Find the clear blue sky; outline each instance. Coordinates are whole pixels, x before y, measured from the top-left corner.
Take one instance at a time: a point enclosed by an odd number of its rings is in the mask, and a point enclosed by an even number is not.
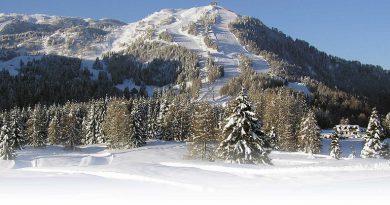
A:
[[[258,18],[270,27],[274,27],[295,38],[299,38],[307,41],[316,47],[331,54],[351,60],[358,60],[364,63],[379,65],[390,70],[390,1],[386,0],[287,0],[219,0],[219,4],[240,14]],[[27,14],[40,13],[52,15],[73,16],[97,18],[112,18],[121,20],[125,22],[131,22],[141,19],[153,12],[165,8],[187,8],[195,6],[201,6],[209,4],[210,0],[140,0],[136,1],[130,0],[0,0],[0,13],[23,13]]]

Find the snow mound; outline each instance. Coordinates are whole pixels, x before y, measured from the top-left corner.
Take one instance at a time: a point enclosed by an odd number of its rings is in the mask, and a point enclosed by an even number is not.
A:
[[[81,160],[79,164],[79,166],[84,166],[101,165],[106,165],[111,164],[114,158],[114,155],[110,154],[112,155],[105,157],[91,156],[83,157]]]
[[[15,161],[13,160],[0,160],[0,171],[3,170],[7,169],[11,169],[15,167]]]

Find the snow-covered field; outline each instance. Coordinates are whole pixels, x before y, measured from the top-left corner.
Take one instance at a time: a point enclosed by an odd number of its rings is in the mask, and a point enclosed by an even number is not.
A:
[[[324,140],[322,153],[311,159],[307,154],[301,153],[272,152],[273,166],[259,165],[244,165],[191,160],[186,159],[187,147],[185,143],[154,141],[149,141],[145,147],[135,149],[116,151],[106,150],[104,145],[84,146],[75,152],[64,151],[61,146],[50,146],[44,149],[34,149],[29,147],[17,152],[18,156],[17,161],[0,161],[0,195],[1,203],[6,202],[13,204],[109,204],[121,203],[130,204],[134,203],[183,204],[213,203],[218,204],[243,204],[247,202],[254,204],[262,204],[269,201],[285,204],[294,204],[300,202],[310,202],[314,204],[325,204],[330,201],[339,202],[351,202],[358,204],[370,201],[374,202],[390,200],[390,164],[388,160],[374,159],[347,159],[335,160],[327,157],[329,141]],[[346,156],[351,144],[358,150],[362,142],[355,140],[349,140],[341,143]]]

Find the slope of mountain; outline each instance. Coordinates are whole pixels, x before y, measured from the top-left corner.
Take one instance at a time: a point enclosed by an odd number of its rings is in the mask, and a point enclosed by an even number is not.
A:
[[[38,15],[4,14],[0,14],[0,40],[2,49],[11,49],[20,55],[43,54],[55,54],[59,55],[84,58],[90,56],[94,56],[109,48],[109,44],[115,37],[115,31],[121,28],[125,23],[119,21],[107,19],[98,20],[67,17],[50,16],[37,14]]]
[[[277,29],[268,27],[259,20],[251,17],[244,17],[231,24],[231,31],[239,38],[241,43],[246,45],[253,52],[264,56],[270,62],[272,72],[277,75],[292,80],[299,80],[303,77],[306,76],[324,83],[331,88],[336,88],[351,94],[358,96],[365,97],[372,106],[376,106],[383,112],[390,112],[390,72],[378,66],[363,64],[357,61],[349,61],[320,51],[305,41],[297,39],[293,39]]]
[[[0,14],[0,69],[4,68],[9,71],[11,75],[17,75],[21,63],[25,64],[33,59],[38,60],[45,54],[82,58],[80,67],[88,69],[93,79],[98,79],[101,71],[105,71],[110,79],[110,69],[107,62],[103,62],[101,70],[92,69],[96,58],[108,53],[124,53],[135,44],[152,43],[171,46],[170,51],[174,51],[173,46],[184,48],[193,53],[198,57],[195,68],[202,82],[198,99],[216,102],[223,102],[227,99],[219,94],[221,87],[233,78],[239,76],[239,56],[243,54],[253,61],[253,69],[259,72],[268,72],[292,81],[303,81],[302,77],[308,76],[313,79],[323,83],[331,89],[340,90],[369,100],[371,106],[378,106],[382,112],[390,112],[390,90],[389,79],[390,73],[377,66],[365,65],[355,61],[349,61],[335,57],[319,51],[308,43],[301,40],[292,38],[274,28],[269,28],[259,20],[248,17],[242,17],[232,11],[216,5],[210,5],[186,9],[163,9],[137,22],[127,24],[119,21],[106,19],[99,20],[40,15]],[[164,56],[176,56],[172,59],[135,59],[138,69],[149,68],[151,64],[162,67],[169,67],[171,74],[174,66],[180,66],[178,55],[166,55]],[[207,63],[211,58],[216,65],[224,67],[224,75],[213,82],[209,82],[207,76]],[[135,81],[127,70],[127,77],[116,83],[119,89],[140,87],[140,80]],[[185,78],[186,85],[192,85],[191,79]],[[137,53],[150,52],[150,50],[141,50]],[[148,90],[154,89],[150,83]],[[176,73],[177,78],[182,77]]]
[[[216,64],[224,66],[224,76],[210,85],[201,86],[200,99],[210,100],[215,93],[218,101],[219,89],[229,79],[239,75],[238,64],[238,58],[240,54],[244,54],[253,60],[255,70],[262,72],[268,71],[268,64],[262,57],[247,51],[229,29],[229,24],[236,20],[239,16],[233,12],[218,6],[211,6],[198,7],[187,9],[166,9],[156,12],[142,20],[128,25],[118,21],[110,20],[97,20],[39,15],[35,15],[1,14],[0,19],[0,40],[3,48],[11,49],[20,55],[47,54],[53,54],[72,57],[78,57],[83,59],[82,66],[90,68],[94,59],[109,51],[118,52],[125,50],[129,45],[137,41],[161,41],[160,33],[168,33],[172,38],[171,42],[166,43],[183,46],[196,53],[199,57],[202,82],[207,85],[205,62],[207,58],[213,58]],[[0,63],[0,68],[9,68],[12,74],[17,74],[18,66],[20,59],[15,60],[12,55],[9,60]],[[207,46],[204,39],[206,36],[217,44],[218,50]],[[192,24],[196,25],[197,34],[189,34],[187,27]],[[210,21],[206,30],[205,21]]]

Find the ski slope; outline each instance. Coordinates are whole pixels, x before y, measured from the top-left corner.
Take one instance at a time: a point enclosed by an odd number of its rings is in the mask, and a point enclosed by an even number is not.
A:
[[[173,41],[171,44],[184,46],[194,52],[199,56],[201,74],[203,85],[201,90],[199,99],[217,103],[226,101],[226,97],[220,96],[219,93],[220,88],[230,79],[238,76],[240,72],[238,69],[238,59],[240,54],[244,54],[253,60],[253,68],[259,72],[268,72],[269,66],[263,57],[254,54],[248,51],[229,30],[229,24],[233,21],[237,19],[239,15],[229,10],[219,6],[207,5],[209,6],[195,7],[187,9],[164,9],[154,13],[139,21],[132,23],[119,26],[114,22],[112,27],[105,28],[106,36],[102,39],[96,40],[87,35],[77,37],[78,33],[71,29],[65,31],[59,30],[47,37],[39,39],[35,39],[42,48],[34,52],[42,54],[54,54],[73,57],[78,57],[82,59],[81,67],[87,69],[93,73],[92,79],[97,79],[98,71],[92,70],[92,65],[95,59],[105,53],[111,51],[119,52],[125,50],[128,45],[136,41],[161,41],[157,35],[162,32],[166,31],[172,35]],[[25,15],[11,14],[9,15],[1,14],[0,19],[4,19],[2,26],[10,22],[6,19],[16,18],[35,23],[55,24],[56,22],[63,21],[82,24],[89,23],[96,24],[109,20],[98,20],[38,15]],[[204,63],[208,57],[212,57],[218,65],[223,65],[225,76],[210,85],[207,81],[205,67]],[[216,21],[208,32],[202,31],[201,20],[207,16],[214,16]],[[14,75],[18,74],[18,70],[7,62],[0,62],[0,69],[4,68],[9,71]],[[186,29],[190,23],[196,23],[200,30],[197,35],[190,35]],[[205,34],[218,45],[219,50],[217,51],[206,46],[204,39]],[[88,47],[66,46],[65,43],[70,41],[81,42],[86,40]],[[49,44],[48,39],[54,39],[59,42],[64,42],[54,45]],[[147,33],[152,30],[154,33],[151,38],[147,38]],[[20,59],[12,59],[11,61],[17,61]]]
[[[367,202],[373,203],[390,199],[390,164],[388,160],[374,159],[346,158],[350,145],[354,145],[358,150],[362,141],[355,140],[342,142],[344,159],[335,160],[328,157],[329,141],[324,140],[322,153],[312,158],[303,153],[272,152],[270,156],[273,160],[274,165],[242,165],[225,163],[221,161],[211,162],[186,159],[188,145],[184,143],[157,141],[148,141],[147,145],[140,148],[125,150],[106,150],[104,145],[82,146],[78,151],[72,152],[64,151],[62,146],[49,146],[44,149],[36,149],[29,147],[17,152],[18,156],[17,161],[0,161],[0,197],[2,201],[14,204],[52,204],[54,200],[56,204],[82,203],[93,204],[111,204],[127,202],[146,204],[154,203],[163,204],[195,204],[204,203],[229,204],[263,202],[289,204],[309,202],[315,200],[317,204],[326,204],[330,202],[347,203],[352,201],[356,204]]]
[[[155,34],[150,41],[158,41],[158,34],[165,31],[171,34],[173,38],[172,44],[181,45],[197,53],[200,59],[201,65],[201,73],[203,84],[200,94],[200,100],[204,100],[214,102],[222,102],[227,99],[219,95],[220,88],[231,78],[236,77],[240,74],[238,67],[239,63],[238,59],[240,54],[244,54],[253,60],[253,68],[258,72],[268,72],[269,66],[263,57],[254,54],[248,51],[245,47],[240,44],[238,40],[229,29],[229,24],[240,16],[235,13],[222,7],[208,5],[210,6],[196,7],[188,9],[165,9],[155,13],[138,22],[129,25],[124,28],[123,33],[119,39],[113,43],[113,50],[118,51],[123,50],[128,44],[145,36],[148,30],[154,30]],[[205,60],[210,57],[216,60],[216,64],[224,66],[224,77],[211,84],[207,82],[204,65]],[[216,22],[211,26],[211,30],[205,34],[199,33],[196,35],[189,34],[185,29],[190,23],[197,23],[207,15],[212,15],[216,17]],[[206,34],[207,35],[217,43],[219,50],[217,51],[206,46],[203,39]]]

